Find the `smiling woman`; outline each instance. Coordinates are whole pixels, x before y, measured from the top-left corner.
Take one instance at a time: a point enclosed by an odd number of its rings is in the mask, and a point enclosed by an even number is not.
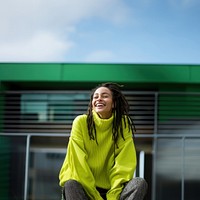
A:
[[[136,167],[137,160],[135,147],[133,139],[134,129],[134,125],[128,113],[129,109],[128,104],[124,96],[120,90],[120,85],[113,83],[105,83],[96,87],[92,92],[90,97],[90,101],[87,114],[77,116],[73,122],[69,144],[66,157],[62,166],[59,177],[60,179],[60,185],[63,189],[63,199],[71,200],[78,199],[88,200],[90,199],[101,200],[105,199],[110,200],[126,199],[131,200],[142,200],[147,192],[147,182],[142,178],[133,178]]]
[[[112,113],[113,103],[112,94],[110,90],[108,88],[104,87],[101,87],[97,89],[94,94],[93,97],[92,103],[93,109],[100,117],[106,119],[111,117]]]

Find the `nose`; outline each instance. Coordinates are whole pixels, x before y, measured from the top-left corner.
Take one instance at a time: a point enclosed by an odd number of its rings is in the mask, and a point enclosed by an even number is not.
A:
[[[99,101],[103,100],[101,99],[103,98],[99,95],[97,99]]]

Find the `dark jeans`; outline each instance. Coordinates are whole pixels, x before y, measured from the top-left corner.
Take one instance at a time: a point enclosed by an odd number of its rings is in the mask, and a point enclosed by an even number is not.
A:
[[[120,196],[120,200],[143,200],[146,194],[148,186],[145,180],[137,177],[138,178],[134,178],[127,183],[122,191],[121,195]],[[81,184],[74,180],[70,180],[66,182],[64,186],[62,196],[62,200],[90,200],[83,188]],[[107,190],[103,189],[97,188],[102,197],[102,198],[106,200],[106,196]]]

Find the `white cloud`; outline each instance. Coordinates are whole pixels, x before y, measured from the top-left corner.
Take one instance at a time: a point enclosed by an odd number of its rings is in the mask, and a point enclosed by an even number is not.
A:
[[[38,33],[32,37],[25,40],[13,42],[11,43],[2,43],[0,49],[0,60],[4,62],[15,61],[19,61],[19,62],[23,61],[26,62],[49,61],[62,61],[64,58],[65,54],[69,49],[73,47],[73,43],[70,41],[63,41],[53,35],[49,33],[43,32],[39,33]]]
[[[1,54],[0,61],[7,59],[13,61],[25,58],[43,59],[47,60],[54,58],[56,61],[56,57],[62,57],[66,50],[70,50],[75,41],[70,41],[71,34],[75,33],[77,25],[86,19],[91,19],[95,17],[102,18],[113,23],[122,23],[126,19],[129,9],[122,0],[75,0],[71,1],[65,0],[11,0],[6,0],[1,3],[0,10],[0,26],[1,30],[0,35],[0,50]],[[32,58],[28,55],[27,51],[32,52]],[[44,50],[45,46],[48,46],[48,52]],[[37,33],[43,32],[43,34],[39,34]]]
[[[85,61],[88,62],[108,62],[114,60],[115,56],[116,55],[112,54],[114,53],[108,50],[99,50],[94,52],[93,52],[88,55],[87,56]]]

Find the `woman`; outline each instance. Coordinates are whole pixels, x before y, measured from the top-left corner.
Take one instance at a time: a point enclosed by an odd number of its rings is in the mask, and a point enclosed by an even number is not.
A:
[[[121,91],[119,85],[115,83],[104,83],[94,89],[91,94],[90,101],[87,114],[77,116],[73,122],[70,140],[68,146],[68,151],[59,175],[60,185],[63,189],[63,199],[70,200],[104,200],[102,199],[113,200],[123,199],[130,200],[141,200],[144,198],[147,188],[147,184],[144,179],[138,178],[133,178],[134,173],[136,166],[136,153],[133,138],[133,128],[134,126],[128,113],[129,109],[128,103]]]

